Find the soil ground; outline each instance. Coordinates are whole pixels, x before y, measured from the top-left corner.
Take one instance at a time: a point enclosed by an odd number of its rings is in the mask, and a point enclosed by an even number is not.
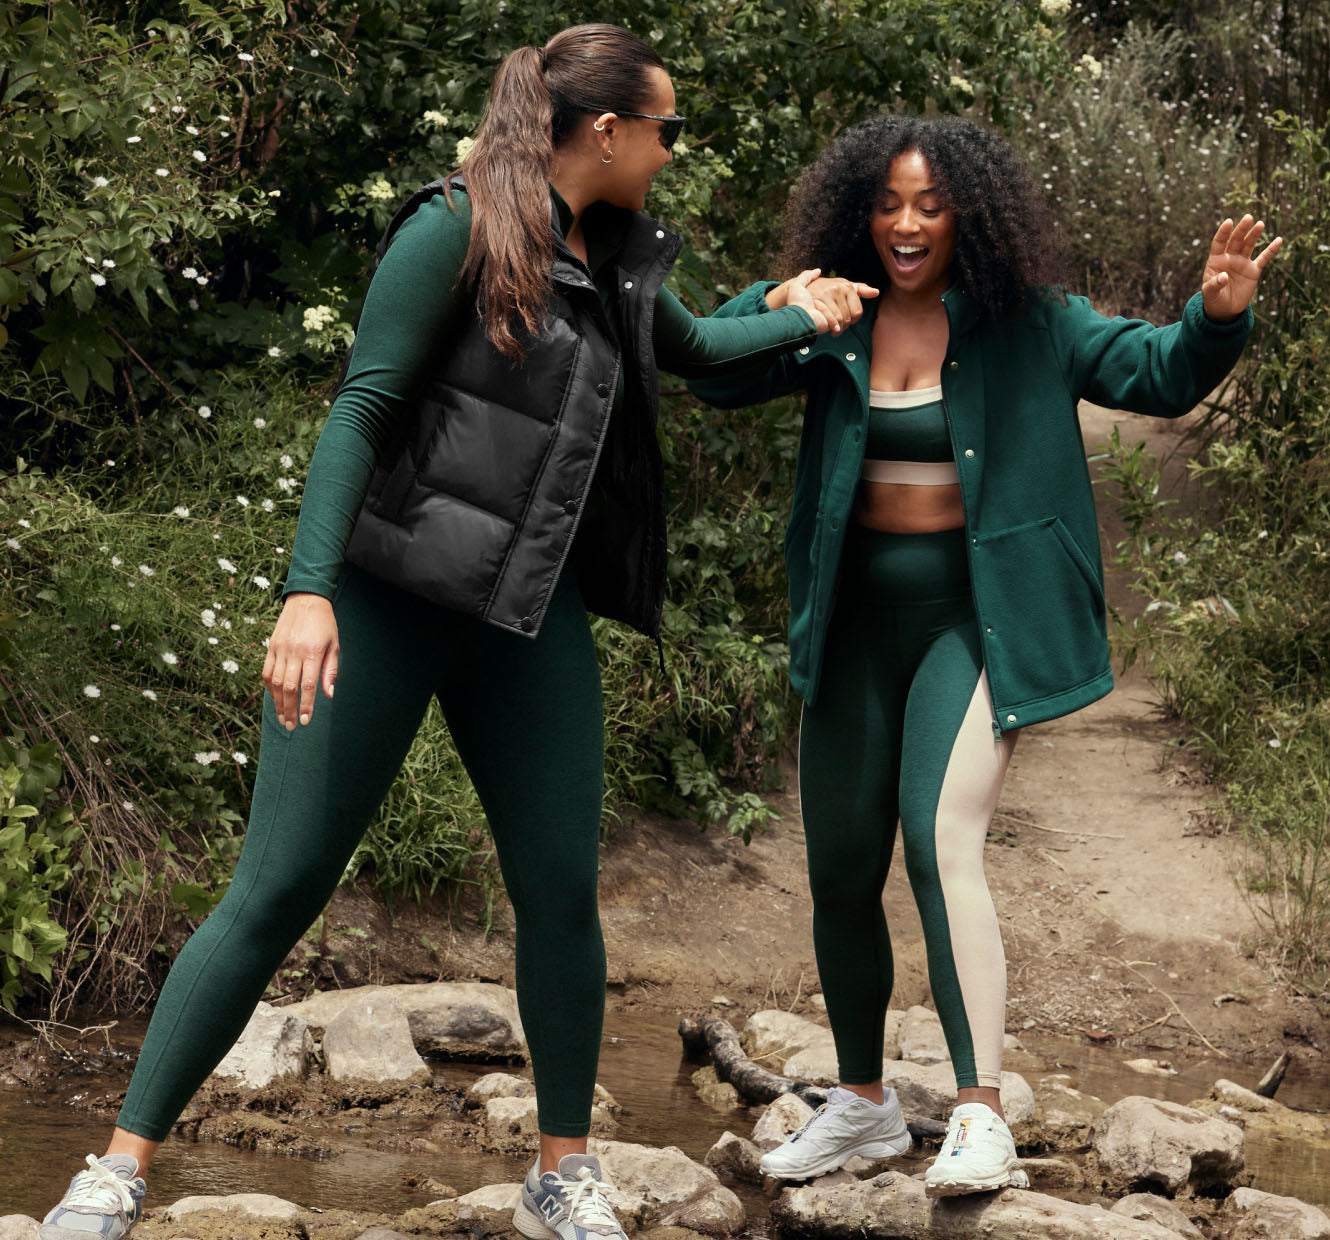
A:
[[[1108,697],[1080,712],[1022,732],[990,839],[987,863],[1009,963],[1008,1030],[1086,1037],[1141,1053],[1215,1053],[1247,1063],[1232,1075],[1250,1085],[1283,1048],[1312,1076],[1323,1070],[1322,1050],[1330,1046],[1330,1013],[1296,992],[1260,955],[1260,928],[1240,886],[1242,843],[1213,827],[1216,791],[1180,748],[1181,729],[1164,718],[1157,695],[1139,671],[1131,671]],[[601,906],[609,957],[610,1002],[676,1013],[698,1010],[723,997],[744,1013],[761,1006],[800,1007],[817,989],[795,772],[791,761],[777,806],[781,821],[750,845],[683,823],[645,815],[621,824],[603,855]],[[372,898],[343,892],[329,923],[368,929],[368,938],[350,938],[337,971],[342,984],[418,977],[483,978],[512,983],[511,937],[503,908],[489,939],[470,928],[475,919],[459,911],[444,925],[423,910],[403,911],[394,928]],[[896,952],[897,984],[893,1007],[928,1001],[921,931],[898,854],[885,897]],[[1179,448],[1184,426],[1085,406],[1081,417],[1088,449],[1103,445],[1116,424],[1129,444],[1141,438],[1162,457]],[[1110,601],[1128,618],[1142,607],[1124,580],[1109,574]],[[1116,535],[1109,495],[1100,495],[1106,553]],[[1179,453],[1165,467],[1164,492],[1180,487],[1184,464]]]

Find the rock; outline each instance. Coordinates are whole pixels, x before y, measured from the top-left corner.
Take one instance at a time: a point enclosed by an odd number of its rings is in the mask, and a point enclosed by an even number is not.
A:
[[[884,1083],[893,1087],[907,1116],[926,1116],[942,1119],[946,1118],[955,1105],[956,1092],[954,1072],[950,1063],[922,1065],[903,1060],[884,1063]],[[1000,1096],[1009,1127],[1014,1128],[1031,1120],[1035,1114],[1034,1092],[1024,1078],[1015,1073],[1003,1072],[1001,1076]]]
[[[267,1194],[239,1194],[226,1196],[192,1196],[180,1199],[160,1212],[156,1220],[177,1223],[208,1213],[219,1213],[231,1219],[271,1223],[299,1223],[305,1213],[302,1208],[288,1201]]]
[[[375,1227],[360,1234],[355,1240],[413,1240],[413,1238],[386,1227]]]
[[[803,1016],[772,1008],[751,1014],[738,1038],[749,1058],[760,1062],[763,1067],[779,1072],[785,1060],[808,1045],[830,1035],[831,1030]]]
[[[806,1081],[816,1085],[831,1086],[839,1082],[838,1060],[833,1039],[829,1030],[821,1030],[821,1036],[783,1060],[782,1070],[785,1076],[797,1081]]]
[[[808,999],[809,1004],[816,1010],[825,1013],[826,1011],[826,1000],[824,994],[818,993],[819,994],[810,995]]]
[[[903,1058],[900,1048],[900,1034],[904,1021],[906,1012],[898,1010],[889,1010],[885,1013],[884,1024],[884,1060],[897,1060]]]
[[[512,1214],[519,1201],[522,1187],[521,1182],[486,1185],[457,1199],[457,1221],[483,1219],[490,1215],[500,1214],[511,1226]]]
[[[1101,1100],[1071,1087],[1067,1076],[1057,1075],[1042,1078],[1034,1092],[1038,1118],[1037,1129],[1032,1135],[1042,1148],[1064,1150],[1088,1145],[1095,1124],[1106,1109],[1106,1104]]]
[[[761,1178],[759,1164],[763,1151],[753,1142],[726,1131],[704,1156],[704,1164],[723,1179],[735,1179],[757,1183]]]
[[[1226,1079],[1221,1078],[1216,1080],[1210,1091],[1209,1099],[1231,1106],[1241,1111],[1256,1113],[1272,1112],[1278,1109],[1288,1110],[1272,1098],[1267,1098]],[[1201,1107],[1204,1103],[1196,1103],[1196,1107]],[[1318,1124],[1324,1124],[1318,1120]]]
[[[1004,1052],[1019,1052],[1025,1050],[1017,1035],[1010,1033],[1004,1033],[1003,1046]]]
[[[1126,1061],[1122,1065],[1129,1070],[1142,1074],[1167,1077],[1176,1075],[1177,1071],[1166,1061],[1148,1058],[1139,1058]]]
[[[676,1147],[657,1148],[620,1142],[592,1139],[588,1150],[600,1160],[603,1176],[613,1187],[607,1195],[622,1223],[636,1224],[636,1230],[658,1227],[682,1227],[709,1235],[733,1236],[747,1224],[744,1208],[733,1192],[721,1184],[714,1172],[692,1161]]]
[[[491,1099],[502,1097],[534,1097],[534,1083],[529,1080],[506,1073],[497,1072],[485,1075],[477,1079],[469,1088],[466,1095],[466,1105],[473,1108],[483,1106]]]
[[[1230,1229],[1226,1234],[1226,1240],[1330,1240],[1330,1217],[1321,1209],[1293,1198],[1274,1195],[1249,1188],[1239,1188],[1229,1196],[1218,1216]]]
[[[731,1110],[743,1104],[740,1096],[734,1086],[718,1079],[714,1067],[708,1066],[697,1070],[691,1077],[699,1099],[705,1104],[719,1111]]]
[[[898,1041],[900,1059],[920,1064],[933,1064],[949,1062],[950,1056],[944,1037],[940,1020],[936,1013],[916,1004],[905,1012],[900,1028]]]
[[[537,1102],[534,1096],[512,1097],[499,1096],[489,1099],[485,1104],[481,1121],[480,1141],[484,1148],[503,1151],[521,1151],[535,1148],[539,1134],[537,1114]],[[594,1104],[591,1113],[591,1134],[597,1136],[612,1136],[618,1125],[605,1108]]]
[[[424,1082],[431,1080],[430,1070],[415,1048],[405,1011],[399,1001],[388,995],[363,995],[344,1006],[328,1024],[323,1035],[323,1052],[329,1075],[336,1080],[418,1080]]]
[[[1120,1199],[1110,1207],[1110,1213],[1140,1220],[1151,1221],[1171,1230],[1184,1240],[1204,1240],[1203,1234],[1177,1205],[1168,1199],[1147,1193],[1136,1193]]]
[[[1144,1181],[1158,1184],[1172,1195],[1189,1185],[1198,1186],[1227,1181],[1244,1167],[1244,1138],[1242,1128],[1180,1104],[1132,1095],[1107,1108],[1100,1120],[1092,1142],[1102,1171],[1110,1182],[1132,1184]]]
[[[421,1053],[434,1053],[445,1057],[487,1060],[526,1060],[526,1045],[518,1013],[515,991],[493,984],[473,982],[440,982],[356,988],[322,993],[281,1010],[300,1016],[315,1030],[323,1030],[344,1006],[362,996],[391,995],[405,1008],[415,1046]]]
[[[765,1152],[783,1143],[786,1138],[800,1127],[814,1114],[813,1109],[794,1094],[783,1094],[768,1105],[754,1127],[751,1140],[760,1149]]]
[[[38,1224],[36,1220],[22,1215],[12,1214],[0,1217],[0,1240],[36,1240],[38,1233]]]
[[[277,1008],[260,1001],[240,1037],[214,1071],[213,1076],[238,1083],[247,1088],[261,1088],[282,1077],[300,1075],[305,1072],[314,1049],[314,1038],[307,1024],[288,1009]]]
[[[1177,1240],[1177,1234],[1153,1223],[1108,1215],[1101,1207],[1080,1205],[1030,1191],[1011,1189],[932,1202],[926,1197],[922,1181],[897,1172],[887,1172],[865,1182],[824,1186],[821,1180],[806,1187],[785,1191],[772,1207],[772,1221],[783,1234],[839,1240],[939,1240],[943,1237],[1000,1237],[1007,1240]]]
[[[1020,1168],[1025,1171],[1030,1181],[1030,1187],[1038,1191],[1074,1191],[1083,1187],[1084,1178],[1080,1169],[1076,1164],[1064,1159],[1044,1158],[1022,1158]]]

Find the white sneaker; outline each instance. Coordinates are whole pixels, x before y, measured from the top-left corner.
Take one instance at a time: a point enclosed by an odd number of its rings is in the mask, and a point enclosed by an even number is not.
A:
[[[1019,1168],[1014,1142],[1007,1124],[985,1103],[958,1104],[951,1116],[946,1137],[936,1159],[925,1174],[925,1190],[930,1197],[959,1195],[993,1190],[1009,1186],[1028,1187],[1028,1181]]]
[[[796,1180],[809,1179],[838,1169],[853,1157],[880,1159],[904,1154],[911,1148],[911,1139],[893,1089],[885,1088],[883,1104],[876,1104],[840,1086],[830,1088],[826,1103],[780,1146],[764,1155],[758,1164],[762,1174],[778,1178]]]

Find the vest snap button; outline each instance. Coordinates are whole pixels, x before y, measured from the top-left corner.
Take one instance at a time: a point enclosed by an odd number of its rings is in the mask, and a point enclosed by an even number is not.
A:
[[[660,230],[658,229],[655,234],[657,239],[664,239],[665,235],[664,230]]]
[[[604,383],[597,384],[597,395],[603,398],[609,396],[609,389],[608,385]]]
[[[856,360],[856,354],[853,352],[847,352],[845,356],[847,361],[852,362]]]
[[[531,616],[525,616],[520,622],[521,629],[525,632],[529,632],[533,630],[535,624]]]
[[[633,281],[629,280],[624,282],[624,289],[628,290],[632,289],[633,285]]]
[[[564,510],[567,515],[572,516],[576,514],[577,510],[577,503],[573,500],[568,500],[564,506]]]

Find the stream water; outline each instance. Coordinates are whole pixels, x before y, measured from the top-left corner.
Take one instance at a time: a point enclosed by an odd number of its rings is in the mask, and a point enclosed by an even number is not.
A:
[[[219,1142],[167,1141],[154,1164],[150,1178],[150,1206],[197,1194],[269,1193],[304,1205],[398,1213],[431,1200],[431,1193],[410,1185],[430,1176],[465,1193],[486,1183],[518,1181],[525,1172],[527,1159],[466,1151],[440,1156],[381,1152],[364,1146],[365,1133],[388,1123],[406,1132],[428,1128],[427,1119],[368,1118],[361,1113],[323,1121],[346,1152],[329,1160],[247,1152]],[[722,1114],[699,1102],[690,1078],[699,1065],[684,1059],[674,1020],[629,1010],[610,1016],[598,1078],[621,1104],[619,1139],[653,1145],[674,1145],[699,1161],[726,1128],[746,1136],[760,1111],[756,1107]],[[108,1062],[99,1074],[63,1080],[50,1090],[0,1086],[0,1212],[40,1217],[56,1201],[81,1158],[105,1137],[105,1125],[78,1106],[78,1095],[122,1086],[129,1067],[128,1057]],[[1022,1035],[1023,1051],[1011,1053],[1005,1065],[1033,1082],[1051,1072],[1068,1072],[1077,1088],[1110,1102],[1132,1093],[1186,1103],[1203,1096],[1217,1077],[1253,1083],[1252,1072],[1212,1058],[1181,1065],[1173,1077],[1144,1076],[1122,1067],[1124,1052],[1063,1039]],[[1247,1163],[1258,1189],[1294,1196],[1330,1209],[1330,1126],[1322,1147],[1248,1140]],[[1324,1114],[1330,1110],[1330,1081],[1291,1074],[1279,1091],[1280,1102]],[[436,1063],[436,1080],[462,1087],[492,1068]],[[765,1201],[757,1192],[743,1194],[752,1222],[750,1236],[766,1232]],[[121,1024],[116,1031],[119,1046],[135,1045],[142,1029]]]

